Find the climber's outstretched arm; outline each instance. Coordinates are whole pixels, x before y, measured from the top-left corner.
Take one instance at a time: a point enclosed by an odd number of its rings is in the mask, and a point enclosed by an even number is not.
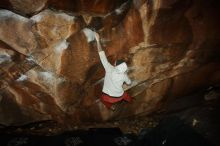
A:
[[[100,43],[100,38],[98,33],[95,33],[95,38],[97,42],[97,44],[98,52],[104,51],[103,50]]]
[[[104,51],[103,50],[101,46],[100,41],[99,34],[97,33],[95,33],[95,37],[97,42],[97,46],[100,58],[101,61],[104,67],[106,72],[111,70],[113,67],[108,61]]]

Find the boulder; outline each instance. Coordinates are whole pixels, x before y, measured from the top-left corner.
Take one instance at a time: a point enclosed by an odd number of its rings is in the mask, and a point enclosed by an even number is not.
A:
[[[64,124],[69,123],[73,125],[89,122],[101,122],[109,120],[117,120],[131,116],[148,114],[163,108],[164,103],[169,102],[176,98],[220,82],[219,72],[220,58],[219,60],[220,34],[218,17],[219,11],[217,1],[193,0],[162,0],[149,1],[145,0],[117,1],[106,0],[102,1],[73,1],[67,0],[63,1],[49,0],[46,5],[32,12],[23,12],[31,14],[30,18],[22,16],[8,10],[0,10],[0,39],[4,45],[0,45],[0,80],[1,78],[0,104],[10,103],[10,113],[17,113],[22,119],[0,117],[0,122],[7,125],[18,123],[25,123],[47,119],[54,120]],[[133,82],[131,86],[123,87],[135,99],[131,104],[124,102],[117,104],[118,109],[114,112],[105,108],[99,99],[102,93],[103,79],[105,73],[99,58],[96,44],[92,30],[96,30],[100,34],[102,46],[110,63],[114,64],[116,59],[124,59],[129,67],[129,75]],[[5,116],[8,110],[5,105],[0,111]],[[39,5],[45,1],[38,1]],[[18,5],[16,9],[23,8]]]
[[[11,4],[13,9],[21,13],[22,14],[31,14],[41,11],[46,5],[48,0],[37,0],[39,1],[31,0],[9,0],[10,4]]]
[[[36,48],[37,48],[37,42],[34,35],[31,30],[32,26],[33,23],[27,18],[19,15],[7,10],[0,10],[0,39],[7,44],[13,48],[17,51],[25,55],[27,55],[33,50]]]

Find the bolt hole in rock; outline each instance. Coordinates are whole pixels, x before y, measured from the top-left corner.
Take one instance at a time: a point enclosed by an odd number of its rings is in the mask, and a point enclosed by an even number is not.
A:
[[[219,116],[220,76],[220,21],[219,16],[220,4],[218,0],[134,0],[65,0],[61,1],[55,0],[0,0],[0,142],[0,146],[43,145],[51,145],[78,146],[83,145],[140,146],[155,146],[163,145],[172,146],[181,145],[216,146],[220,145],[220,120]]]

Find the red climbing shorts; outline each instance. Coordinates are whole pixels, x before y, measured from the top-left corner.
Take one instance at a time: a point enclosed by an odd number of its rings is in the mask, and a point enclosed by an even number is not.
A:
[[[108,108],[112,108],[111,107],[113,104],[114,103],[124,100],[128,102],[131,102],[132,100],[132,99],[125,91],[124,94],[120,97],[113,97],[108,95],[104,93],[102,93],[101,100],[104,105]]]

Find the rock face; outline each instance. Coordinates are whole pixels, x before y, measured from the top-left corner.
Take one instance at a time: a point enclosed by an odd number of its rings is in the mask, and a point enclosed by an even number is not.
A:
[[[13,9],[21,13],[26,14],[32,14],[41,10],[44,8],[47,2],[47,0],[40,0],[36,1],[32,0],[9,0],[10,4],[11,4]]]
[[[188,0],[184,1],[178,0],[127,0],[114,1],[110,0],[88,0],[74,1],[66,0],[61,2],[54,0],[40,0],[36,2],[31,0],[20,1],[16,0],[4,0],[0,2],[0,6],[8,10],[0,9],[0,106],[0,123],[6,125],[17,125],[44,120],[54,120],[63,124],[70,125],[80,124],[87,122],[113,120],[135,115],[147,114],[160,108],[164,102],[172,102],[173,98],[185,95],[198,89],[210,86],[220,82],[220,48],[219,10],[220,6],[217,0],[210,1],[202,0]],[[135,99],[132,104],[121,103],[118,110],[114,112],[106,109],[98,100],[101,94],[102,84],[101,80],[104,75],[104,70],[99,60],[96,44],[85,31],[89,29],[96,30],[101,36],[101,42],[111,64],[117,59],[123,59],[127,61],[130,68],[129,76],[134,80],[132,87],[124,87]]]

